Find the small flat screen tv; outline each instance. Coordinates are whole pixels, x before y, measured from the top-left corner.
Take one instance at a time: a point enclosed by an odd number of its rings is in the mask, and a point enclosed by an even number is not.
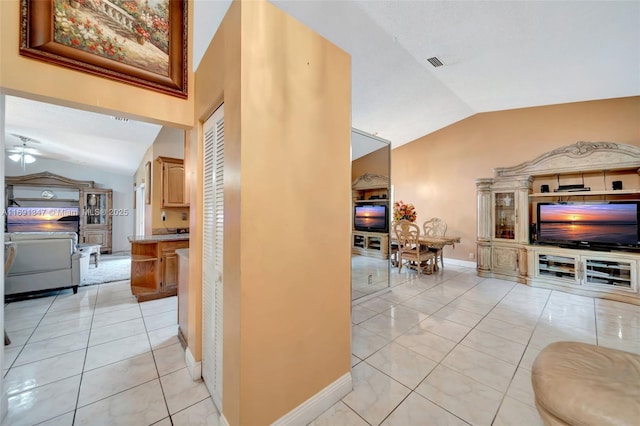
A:
[[[9,206],[6,211],[5,232],[79,232],[79,216],[80,212],[78,207],[23,207]]]
[[[640,247],[640,235],[639,231],[640,216],[639,201],[604,202],[544,203],[537,204],[537,227],[538,243],[577,245],[590,248],[607,247]]]
[[[388,232],[388,213],[387,206],[383,204],[375,204],[370,205],[356,205],[354,211],[354,229],[359,231],[380,232]]]

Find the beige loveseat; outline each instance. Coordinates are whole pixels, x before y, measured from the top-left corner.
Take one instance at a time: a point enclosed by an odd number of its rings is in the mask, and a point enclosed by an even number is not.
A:
[[[73,232],[17,232],[13,233],[5,233],[5,242],[13,242],[16,246],[15,258],[5,279],[5,296],[9,296],[46,290],[73,288],[73,292],[77,294],[77,288],[81,281],[81,271],[89,259],[87,254],[76,251],[77,241],[77,234]]]

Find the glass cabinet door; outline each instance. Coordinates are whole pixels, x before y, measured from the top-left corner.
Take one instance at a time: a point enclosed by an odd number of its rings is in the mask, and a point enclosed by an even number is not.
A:
[[[87,216],[86,221],[87,225],[103,225],[107,223],[108,205],[107,194],[103,193],[92,193],[85,193],[86,213]]]
[[[515,192],[496,192],[494,195],[494,238],[510,240],[515,240],[516,208]]]

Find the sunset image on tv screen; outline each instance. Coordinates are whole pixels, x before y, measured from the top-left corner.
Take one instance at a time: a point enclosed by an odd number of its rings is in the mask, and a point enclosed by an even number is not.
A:
[[[359,228],[384,228],[386,219],[386,210],[384,206],[378,206],[372,205],[370,206],[359,206],[356,208],[354,222],[355,226]]]
[[[623,204],[552,204],[539,206],[539,239],[547,240],[587,241],[626,244],[637,244],[637,205],[633,203]]]

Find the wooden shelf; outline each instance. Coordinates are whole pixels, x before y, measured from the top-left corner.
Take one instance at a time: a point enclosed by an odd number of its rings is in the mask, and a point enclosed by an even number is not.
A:
[[[367,204],[379,202],[387,203],[390,201],[387,199],[371,199],[369,200],[355,200],[354,203],[359,204]]]
[[[134,254],[133,256],[132,254],[131,260],[134,262],[145,262],[157,260],[157,256],[144,255]]]
[[[164,297],[177,295],[177,272],[178,257],[174,250],[189,247],[189,241],[184,239],[177,240],[159,240],[151,242],[145,242],[131,241],[131,248],[132,255],[131,264],[131,290],[139,302]]]
[[[532,197],[555,197],[576,196],[599,195],[617,195],[640,194],[640,189],[628,189],[626,190],[609,190],[587,191],[571,191],[540,193],[533,193],[528,196]]]

